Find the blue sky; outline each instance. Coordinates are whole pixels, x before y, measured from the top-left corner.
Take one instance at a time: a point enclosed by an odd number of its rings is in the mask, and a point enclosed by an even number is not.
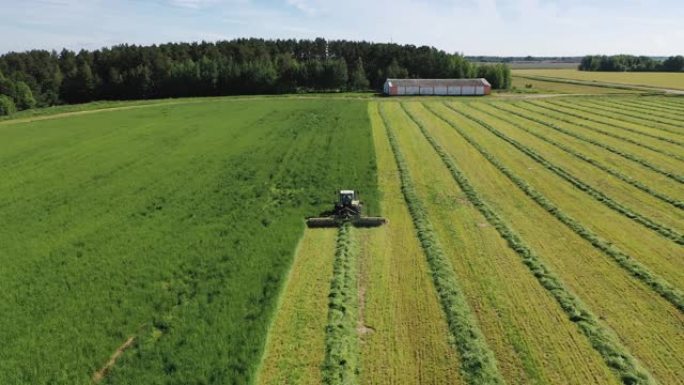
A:
[[[93,49],[122,43],[143,44],[185,41],[211,41],[241,37],[286,38],[312,38],[345,39],[432,45],[450,52],[461,52],[467,55],[579,55],[597,53],[622,53],[656,55],[684,54],[684,1],[680,0],[428,0],[97,0],[0,0],[0,53],[38,48],[46,49],[79,48]]]

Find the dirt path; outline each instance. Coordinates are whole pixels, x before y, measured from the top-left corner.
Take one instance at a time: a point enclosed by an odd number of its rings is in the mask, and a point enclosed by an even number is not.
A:
[[[75,116],[92,114],[110,111],[128,110],[166,105],[184,104],[190,102],[162,102],[160,103],[155,103],[138,105],[114,107],[106,107],[89,110],[65,112],[47,115],[13,119],[2,121],[0,121],[0,126],[23,123],[28,123],[38,121],[57,119]]]
[[[135,341],[135,337],[131,336],[120,346],[117,348],[108,361],[105,365],[92,375],[92,379],[94,383],[98,383],[104,379],[107,374],[116,363],[116,362],[124,352],[127,349],[133,345]]]

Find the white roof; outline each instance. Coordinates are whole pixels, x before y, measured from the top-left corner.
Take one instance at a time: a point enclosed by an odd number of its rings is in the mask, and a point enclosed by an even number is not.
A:
[[[463,79],[395,79],[389,78],[385,81],[391,86],[418,87],[416,86],[431,87],[440,86],[444,87],[449,86],[490,86],[490,84],[485,78]]]
[[[340,194],[354,194],[354,190],[340,190]]]

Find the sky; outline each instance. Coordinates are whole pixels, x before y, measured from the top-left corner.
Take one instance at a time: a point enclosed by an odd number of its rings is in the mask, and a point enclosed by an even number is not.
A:
[[[358,40],[434,46],[443,50],[471,55],[524,56],[578,56],[588,54],[616,54],[620,53],[661,56],[684,54],[684,1],[677,0],[370,0],[0,0],[0,53],[33,49],[93,49],[120,44],[155,44],[171,42],[214,41],[245,37],[276,38],[316,38]]]

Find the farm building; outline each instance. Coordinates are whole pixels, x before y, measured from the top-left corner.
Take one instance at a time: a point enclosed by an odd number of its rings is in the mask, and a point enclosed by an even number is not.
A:
[[[387,79],[384,85],[383,90],[385,94],[390,96],[405,95],[450,95],[454,96],[461,95],[488,95],[491,91],[491,85],[485,78],[478,78],[476,79]]]

